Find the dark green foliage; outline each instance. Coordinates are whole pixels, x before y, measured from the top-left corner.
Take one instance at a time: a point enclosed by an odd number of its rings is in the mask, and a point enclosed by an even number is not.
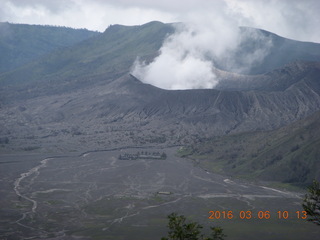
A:
[[[160,239],[163,240],[223,240],[226,235],[224,234],[223,233],[223,229],[219,227],[211,227],[212,233],[212,237],[204,237],[204,235],[200,233],[203,226],[202,226],[196,222],[192,222],[188,223],[186,221],[186,217],[182,215],[180,216],[179,216],[175,213],[173,213],[168,216],[169,221],[168,228],[169,228],[168,237],[164,237]]]
[[[179,216],[175,213],[173,213],[168,216],[169,220],[168,228],[170,229],[168,234],[168,238],[162,238],[162,240],[169,239],[174,239],[181,240],[186,239],[195,240],[199,239],[200,231],[203,227],[194,222],[190,223],[186,223],[186,219],[183,215]]]
[[[313,185],[308,188],[308,194],[306,194],[302,205],[304,209],[307,213],[308,217],[308,221],[310,221],[320,226],[320,186],[318,181],[314,180],[313,183]]]
[[[212,239],[211,237],[207,238],[203,238],[206,240],[222,240],[227,236],[223,233],[223,229],[220,227],[211,227],[212,233]]]

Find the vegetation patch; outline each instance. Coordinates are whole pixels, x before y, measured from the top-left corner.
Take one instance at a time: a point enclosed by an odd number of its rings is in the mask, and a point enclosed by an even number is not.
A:
[[[258,179],[276,182],[281,182],[288,187],[290,185],[304,188],[311,183],[314,178],[320,177],[320,164],[319,160],[320,156],[320,113],[316,112],[313,116],[290,125],[273,131],[262,131],[243,133],[212,138],[201,140],[201,143],[189,145],[180,149],[177,154],[182,157],[187,157],[195,160],[204,168],[216,173],[220,173],[251,180]]]

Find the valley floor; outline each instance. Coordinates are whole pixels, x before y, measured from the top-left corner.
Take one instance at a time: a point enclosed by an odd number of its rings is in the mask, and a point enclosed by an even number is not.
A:
[[[177,148],[155,149],[157,148],[139,149],[139,151],[165,151],[168,158],[164,160],[147,159],[127,160],[119,160],[118,156],[123,153],[136,153],[137,149],[128,149],[93,152],[70,156],[48,156],[32,154],[24,155],[16,155],[10,154],[1,156],[0,167],[1,192],[0,197],[0,239],[122,239],[159,239],[167,233],[167,215],[173,212],[184,215],[191,221],[199,221],[207,230],[211,226],[222,226],[229,239],[233,240],[244,239],[316,239],[320,232],[320,228],[303,220],[303,210],[301,206],[303,193],[283,191],[214,174],[196,165],[192,161],[176,157]],[[284,211],[288,213],[289,218],[285,219]]]

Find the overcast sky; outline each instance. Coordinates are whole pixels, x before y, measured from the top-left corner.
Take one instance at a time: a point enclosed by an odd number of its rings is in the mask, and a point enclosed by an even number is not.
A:
[[[204,0],[0,0],[0,21],[4,22],[36,24],[43,24],[64,26],[68,26],[76,28],[86,28],[92,30],[104,31],[110,24],[139,25],[154,20],[165,22],[190,22],[197,21],[203,24],[209,21],[219,23],[226,21],[235,25],[248,26],[260,28],[277,33],[282,36],[294,39],[305,41],[320,42],[320,0]]]

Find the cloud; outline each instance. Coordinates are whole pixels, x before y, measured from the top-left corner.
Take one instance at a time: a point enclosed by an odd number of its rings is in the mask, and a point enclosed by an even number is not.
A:
[[[270,31],[285,37],[303,41],[320,42],[320,20],[319,16],[320,8],[320,1],[316,0],[307,0],[303,1],[297,0],[276,0],[266,1],[240,0],[242,1],[234,0],[228,0],[227,3],[230,14],[234,16],[237,20],[239,25],[242,25],[260,28]]]
[[[225,70],[237,73],[244,74],[250,74],[255,67],[263,62],[264,58],[268,55],[270,50],[273,45],[273,41],[271,36],[267,36],[253,28],[238,28],[236,39],[233,48],[226,51],[219,57],[213,59],[219,67]]]
[[[213,67],[210,55],[219,56],[224,52],[231,47],[234,41],[228,41],[232,38],[233,32],[226,29],[224,30],[226,34],[224,41],[219,37],[219,31],[212,31],[211,26],[195,23],[191,23],[187,24],[176,24],[176,33],[168,37],[160,50],[160,54],[153,62],[148,65],[137,60],[134,65],[132,73],[144,82],[149,83],[158,87],[166,89],[181,89],[204,88],[213,88],[218,82],[213,70]]]
[[[193,20],[193,14],[189,19],[188,23],[175,24],[176,29],[175,33],[167,38],[160,50],[159,56],[154,59],[154,61],[148,64],[137,59],[133,66],[132,73],[142,81],[164,89],[187,89],[214,88],[217,84],[219,80],[214,73],[216,68],[221,68],[230,71],[240,73],[249,73],[251,68],[262,62],[268,53],[273,44],[271,39],[254,29],[240,29],[235,23],[233,19],[218,14],[208,15],[204,14]]]
[[[110,24],[137,25],[145,23],[153,20],[166,21],[166,20],[173,21],[177,20],[173,16],[165,12],[160,11],[155,8],[143,8],[133,5],[122,6],[119,4],[109,4],[113,2],[106,1],[94,0],[90,1],[86,0],[59,0],[55,1],[47,0],[31,0],[27,1],[11,0],[3,0],[0,9],[0,21],[7,21],[17,23],[40,24],[63,26],[67,26],[77,28],[86,28],[92,30],[104,31]]]
[[[273,32],[285,37],[303,41],[307,41],[320,42],[320,18],[318,17],[320,10],[320,0],[314,0],[216,0],[212,1],[204,0],[164,0],[158,1],[140,0],[56,0],[1,0],[0,7],[0,21],[5,21],[36,24],[42,24],[59,25],[103,31],[111,24],[138,25],[154,20],[165,22],[181,22],[195,20],[200,16],[209,15],[213,18],[232,20],[236,25],[260,28]]]
[[[165,89],[182,89],[205,88],[213,88],[217,83],[216,77],[212,71],[212,66],[211,62],[206,60],[200,55],[195,52],[186,52],[184,48],[177,48],[173,47],[180,41],[173,37],[161,48],[161,53],[155,60],[155,61],[148,65],[137,60],[134,65],[132,73],[134,75],[146,83]]]
[[[320,0],[217,0],[213,1],[203,0],[163,0],[159,1],[141,0],[60,0],[53,1],[49,0],[1,0],[0,13],[0,21],[67,26],[103,31],[111,24],[137,25],[156,20],[164,22],[185,22],[179,26],[176,33],[167,39],[160,50],[160,54],[152,63],[148,64],[137,60],[132,71],[144,81],[163,88],[172,89],[201,88],[212,88],[219,82],[214,73],[215,66],[236,72],[245,73],[250,71],[249,67],[253,67],[264,59],[272,45],[272,40],[254,31],[238,32],[238,26],[245,26],[265,29],[284,37],[302,41],[320,42],[320,20],[318,16],[320,11]],[[250,50],[246,49],[245,41],[249,38],[261,43]],[[243,49],[248,50],[244,53]]]
[[[144,82],[166,89],[211,88],[215,87],[219,80],[214,74],[216,66],[229,71],[246,74],[264,60],[273,44],[272,39],[253,29],[239,30],[238,26],[248,26],[266,29],[293,39],[311,39],[317,42],[317,28],[314,24],[317,20],[317,13],[309,8],[315,9],[319,4],[313,0],[305,4],[293,1],[264,1],[240,0],[216,1],[212,2],[199,0],[197,5],[193,5],[194,1],[186,1],[183,13],[177,10],[178,18],[185,22],[185,27],[167,39],[160,51],[160,55],[149,65],[136,61],[132,72]],[[307,17],[304,12],[311,13]],[[306,33],[301,36],[299,31]],[[176,9],[174,2],[172,9]]]
[[[40,0],[42,1],[36,0],[11,0],[9,1],[5,1],[10,4],[12,4],[11,5],[21,9],[44,9],[48,12],[55,13],[59,13],[67,9],[69,9],[75,6],[75,2],[71,0],[54,0],[56,1],[48,0]]]

